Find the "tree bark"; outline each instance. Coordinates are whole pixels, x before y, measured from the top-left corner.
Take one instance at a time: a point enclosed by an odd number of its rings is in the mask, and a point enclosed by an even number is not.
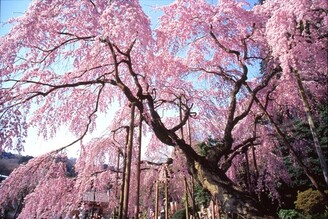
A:
[[[145,123],[149,125],[158,139],[164,144],[178,148],[182,151],[187,159],[188,164],[191,170],[191,173],[200,184],[212,194],[212,196],[220,201],[222,205],[222,209],[227,212],[231,211],[245,218],[255,218],[261,215],[256,202],[230,180],[225,173],[225,169],[221,169],[217,166],[219,161],[225,155],[229,156],[234,152],[232,147],[233,143],[232,131],[238,122],[244,118],[249,112],[253,101],[253,97],[249,102],[247,109],[236,117],[235,112],[238,94],[246,80],[248,70],[239,53],[236,55],[243,70],[243,73],[239,80],[233,82],[235,86],[231,92],[229,108],[229,114],[224,133],[224,142],[223,147],[219,149],[218,154],[212,159],[200,156],[184,139],[183,126],[185,126],[191,114],[192,105],[190,106],[180,100],[180,122],[172,128],[168,129],[162,121],[161,117],[156,110],[156,106],[155,97],[147,91],[142,89],[138,80],[136,73],[132,70],[132,66],[129,52],[124,53],[120,52],[120,54],[125,56],[129,61],[124,63],[128,65],[130,74],[134,79],[135,84],[139,90],[136,95],[120,80],[118,66],[121,62],[117,58],[114,46],[107,38],[106,41],[112,53],[115,69],[115,80],[112,84],[119,87],[130,102],[135,104],[139,111],[147,116],[143,117]],[[259,86],[255,92],[260,90],[265,86]],[[187,217],[189,216],[188,207],[186,207]],[[182,132],[180,138],[177,133],[178,131]],[[229,50],[230,52],[235,53],[235,51]],[[225,167],[230,167],[228,163]],[[156,208],[155,215],[158,213]],[[133,44],[129,50],[131,51]],[[184,108],[182,111],[182,104]]]
[[[206,165],[202,164],[198,162],[194,162],[194,173],[196,178],[203,187],[211,193],[212,199],[220,201],[222,209],[229,214],[234,214],[242,217],[243,218],[267,218],[267,216],[264,216],[263,212],[260,212],[257,202],[253,199],[244,191],[233,183],[224,173],[220,173],[220,169],[213,169]]]

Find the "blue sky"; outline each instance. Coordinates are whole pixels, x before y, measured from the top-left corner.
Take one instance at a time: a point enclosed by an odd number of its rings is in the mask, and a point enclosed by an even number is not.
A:
[[[0,35],[3,35],[9,31],[10,27],[11,26],[7,25],[3,26],[3,22],[7,21],[9,18],[14,17],[20,16],[24,13],[31,1],[32,0],[0,0],[0,9],[1,7],[0,14],[0,20],[1,24],[0,29]]]

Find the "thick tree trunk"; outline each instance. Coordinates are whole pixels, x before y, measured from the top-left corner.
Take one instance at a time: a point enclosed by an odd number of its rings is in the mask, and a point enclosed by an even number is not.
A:
[[[250,101],[246,111],[235,117],[236,106],[239,92],[246,81],[248,69],[239,52],[225,48],[217,39],[211,31],[212,38],[214,38],[219,47],[228,53],[236,55],[239,61],[239,65],[243,68],[243,73],[239,80],[234,81],[234,87],[231,92],[231,98],[229,106],[229,112],[228,119],[224,133],[224,147],[214,157],[213,162],[201,156],[188,144],[184,140],[184,132],[183,128],[191,115],[191,111],[192,105],[188,106],[187,101],[183,103],[180,97],[180,122],[169,130],[162,121],[160,116],[156,110],[156,104],[155,97],[147,90],[143,90],[138,80],[138,76],[133,70],[130,56],[130,52],[134,44],[131,44],[130,49],[125,53],[117,51],[129,61],[123,63],[128,65],[130,74],[134,79],[135,84],[138,89],[136,96],[122,81],[119,76],[119,71],[118,67],[120,62],[116,54],[117,48],[107,39],[103,41],[110,47],[113,58],[115,69],[115,80],[112,84],[119,87],[130,102],[134,104],[144,116],[145,123],[149,125],[158,139],[164,144],[176,147],[183,151],[191,167],[195,179],[199,181],[203,187],[212,193],[214,199],[219,200],[224,211],[228,212],[232,212],[246,218],[260,218],[260,211],[255,201],[247,195],[247,191],[243,191],[232,183],[225,174],[225,171],[220,170],[218,166],[218,162],[224,155],[228,155],[232,148],[233,140],[232,132],[237,123],[243,119],[250,111],[253,100]],[[155,215],[158,215],[157,207],[159,203],[156,203]],[[181,136],[176,135],[179,130],[181,132]],[[263,88],[258,86],[257,91]]]
[[[241,216],[241,218],[268,218],[268,216],[264,216],[262,212],[259,210],[258,203],[249,196],[246,191],[244,191],[233,183],[221,170],[217,168],[215,170],[211,167],[205,165],[198,162],[194,162],[194,173],[195,177],[204,188],[210,192],[214,199],[218,200],[220,202],[221,206],[225,213],[237,215]]]

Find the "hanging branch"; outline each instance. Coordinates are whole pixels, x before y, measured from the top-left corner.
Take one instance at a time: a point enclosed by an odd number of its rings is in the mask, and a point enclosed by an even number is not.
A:
[[[312,116],[309,102],[305,92],[305,89],[302,82],[301,77],[298,71],[293,69],[291,69],[291,71],[294,75],[296,79],[298,90],[300,94],[303,105],[304,111],[305,111],[308,122],[312,136],[315,148],[323,174],[326,184],[327,186],[328,184],[328,169],[320,143],[316,129],[314,123]]]
[[[273,126],[275,130],[279,137],[283,140],[284,144],[289,150],[292,155],[303,170],[304,172],[310,180],[315,188],[316,188],[327,201],[328,198],[326,194],[325,195],[323,188],[320,186],[315,177],[308,168],[299,157],[294,149],[288,141],[285,135],[274,121],[270,115],[256,96],[255,95],[254,99],[260,109],[268,119]],[[248,91],[251,93],[253,92],[249,85],[246,82],[245,85]]]

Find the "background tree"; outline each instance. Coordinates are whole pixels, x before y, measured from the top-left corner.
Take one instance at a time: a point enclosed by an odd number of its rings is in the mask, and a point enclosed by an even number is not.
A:
[[[257,9],[267,16],[266,24],[264,33],[266,36],[269,47],[272,52],[272,56],[276,58],[277,64],[281,65],[283,72],[282,77],[286,83],[283,89],[287,90],[293,89],[295,93],[299,93],[301,103],[303,107],[313,137],[314,145],[322,169],[326,184],[328,185],[328,169],[320,143],[320,141],[315,127],[313,115],[314,110],[310,103],[309,96],[318,95],[313,99],[326,101],[321,95],[327,95],[326,87],[327,83],[327,55],[326,47],[327,43],[327,29],[321,27],[325,26],[328,9],[327,2],[323,1],[316,2],[308,1],[295,1],[286,3],[282,1],[267,1]],[[308,86],[314,86],[310,92]],[[323,90],[313,94],[314,90]],[[309,52],[303,48],[307,48],[312,52]],[[271,31],[279,34],[272,34]]]

